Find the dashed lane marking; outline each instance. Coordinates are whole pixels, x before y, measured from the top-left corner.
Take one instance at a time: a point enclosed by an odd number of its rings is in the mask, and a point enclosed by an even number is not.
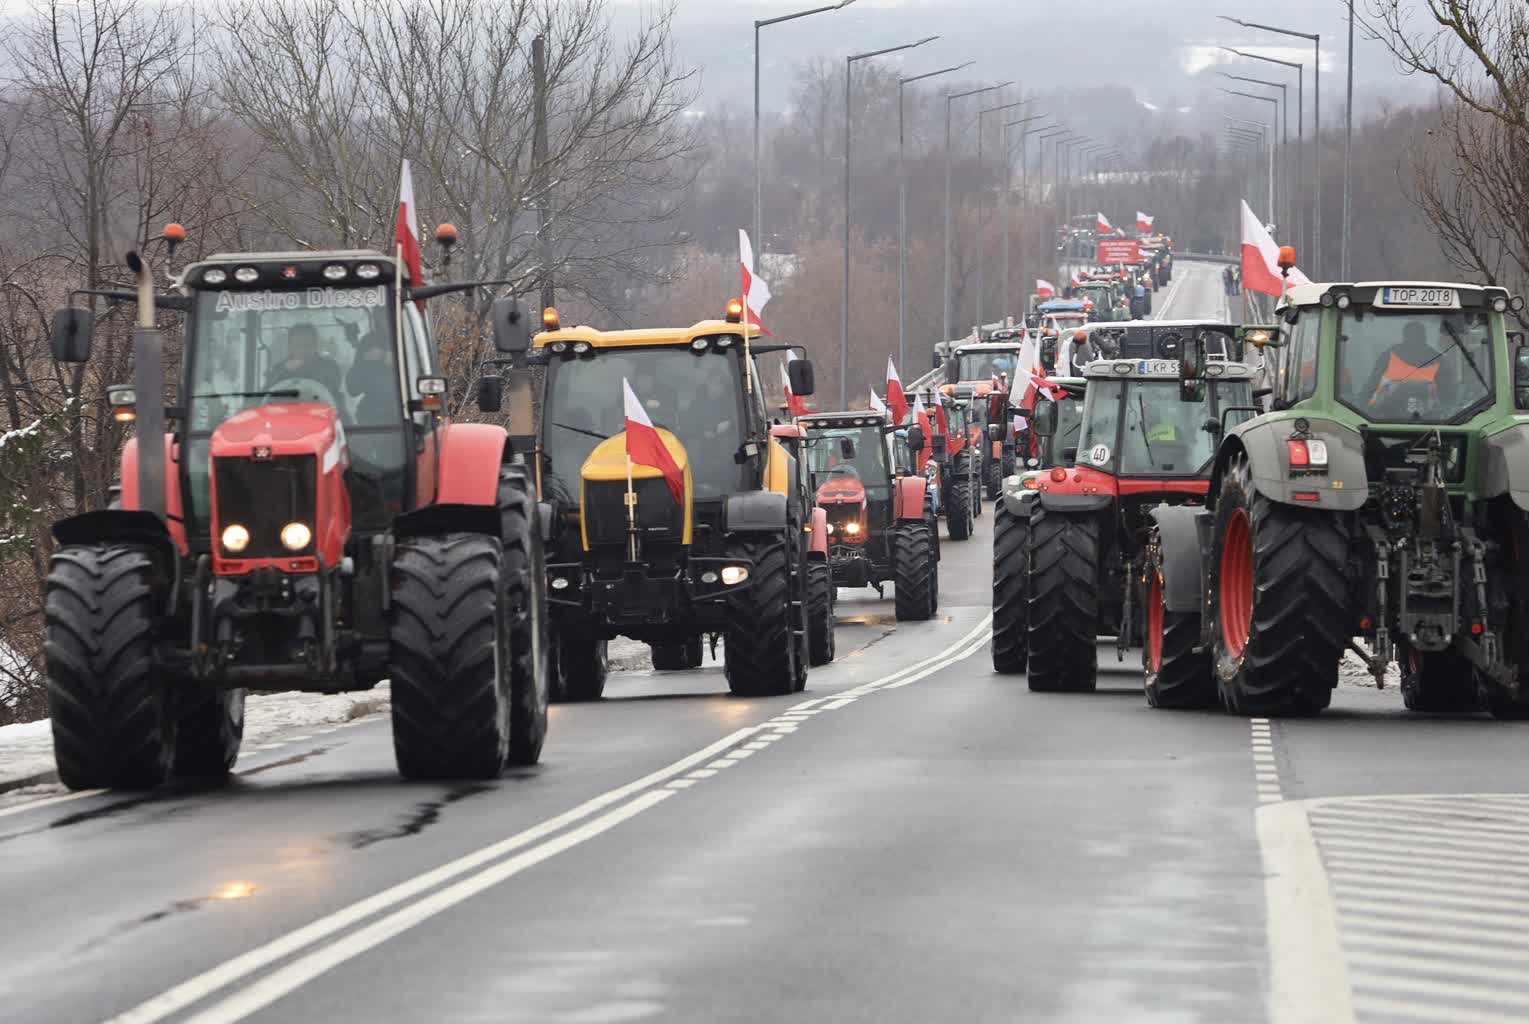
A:
[[[260,1011],[311,980],[485,890],[609,830],[756,752],[743,746],[769,727],[781,732],[798,730],[797,722],[778,720],[743,728],[670,765],[518,833],[354,903],[187,980],[112,1019],[112,1024],[152,1024],[228,990],[233,990],[191,1018],[192,1024],[232,1024]],[[962,638],[939,653],[865,687],[866,692],[914,682],[965,659],[986,645],[992,632],[990,614]],[[239,988],[234,986],[268,967],[274,969]],[[795,712],[823,710],[798,704]]]
[[[1250,722],[1252,753],[1258,797],[1261,803],[1277,802],[1284,798],[1279,780],[1276,761],[1272,745],[1271,725],[1268,719],[1254,718]]]

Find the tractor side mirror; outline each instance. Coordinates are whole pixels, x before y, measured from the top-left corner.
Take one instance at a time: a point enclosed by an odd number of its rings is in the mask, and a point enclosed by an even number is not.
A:
[[[50,339],[52,355],[56,361],[70,363],[83,363],[88,361],[91,353],[94,313],[90,308],[70,306],[56,310],[53,318]]]
[[[1055,435],[1058,423],[1058,411],[1057,404],[1053,401],[1043,401],[1038,403],[1032,415],[1031,426],[1034,433],[1040,437],[1050,437]]]
[[[1529,409],[1529,347],[1521,345],[1515,352],[1514,383],[1515,407],[1519,409]]]
[[[838,439],[838,453],[840,458],[847,461],[854,460],[857,454],[856,444],[853,438],[840,436]]]
[[[937,458],[942,456],[946,453],[947,447],[947,438],[945,434],[935,433],[930,440],[931,453]]]
[[[906,438],[909,449],[914,452],[920,451],[924,448],[926,440],[922,428],[916,425],[912,425],[907,428],[907,433]]]
[[[530,346],[531,333],[528,312],[526,304],[510,295],[495,300],[491,310],[495,347],[497,351],[504,354],[514,354],[526,352]]]
[[[497,375],[489,375],[480,379],[478,383],[477,405],[480,411],[486,413],[497,413],[501,411],[503,406],[503,379]]]
[[[1206,376],[1206,353],[1204,336],[1202,335],[1185,342],[1180,355],[1180,401],[1197,402],[1201,400],[1204,392],[1204,380]]]
[[[787,363],[787,372],[792,394],[801,397],[813,396],[815,389],[815,373],[813,364],[810,360],[797,358]]]
[[[935,350],[932,354],[932,358],[931,369],[940,369],[943,363],[942,357],[939,351]]]
[[[986,431],[988,440],[993,441],[999,441],[1003,440],[1003,428],[1001,423],[988,423]]]

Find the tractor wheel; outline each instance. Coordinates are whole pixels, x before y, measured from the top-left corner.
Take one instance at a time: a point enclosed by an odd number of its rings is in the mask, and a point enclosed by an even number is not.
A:
[[[931,618],[937,605],[938,569],[928,522],[902,519],[894,528],[892,539],[894,598],[895,616],[898,621],[922,621]]]
[[[1002,491],[1003,467],[1001,459],[988,459],[985,469],[985,484],[987,496],[989,500],[996,503],[1001,499]]]
[[[173,774],[207,783],[219,783],[226,780],[238,757],[244,728],[245,689],[214,689],[189,682],[181,682],[174,692],[173,703],[176,722],[176,739],[173,763]]]
[[[935,510],[931,498],[926,498],[925,511],[925,523],[929,530],[936,562],[941,559],[939,520],[938,514]]]
[[[554,702],[587,702],[601,699],[608,674],[608,641],[604,639],[590,641],[586,634],[580,635],[566,629],[555,632],[552,647],[554,665],[551,675],[554,683],[551,696]]]
[[[537,763],[547,734],[549,695],[549,641],[545,592],[546,582],[545,555],[531,486],[520,467],[505,467],[500,474],[499,501],[503,553],[500,567],[501,587],[510,633],[510,731],[507,764],[528,765]]]
[[[808,573],[809,665],[816,667],[831,663],[835,657],[835,589],[830,568],[826,562],[810,563]]]
[[[151,788],[164,782],[170,773],[174,748],[174,724],[170,694],[152,660],[153,635],[164,605],[164,582],[153,555],[144,547],[124,543],[62,546],[53,556],[45,588],[46,680],[56,763],[60,779],[68,788]]]
[[[660,671],[683,671],[699,668],[702,662],[702,644],[699,636],[678,643],[660,644],[656,643],[650,645],[653,668]]]
[[[1453,648],[1435,652],[1423,652],[1415,649],[1403,638],[1397,642],[1397,653],[1401,666],[1401,690],[1404,706],[1409,710],[1419,712],[1455,712],[1472,711],[1478,708],[1473,666],[1462,654]]]
[[[972,494],[969,480],[964,474],[956,473],[942,497],[944,503],[949,536],[952,541],[965,541],[971,536],[973,525],[973,515],[971,505]]]
[[[724,671],[731,691],[736,695],[752,697],[786,695],[798,689],[797,643],[793,634],[790,554],[787,543],[779,536],[750,537],[737,545],[736,554],[753,562],[748,585],[728,598],[728,621],[725,633]]]
[[[975,455],[969,455],[962,460],[959,471],[962,479],[968,483],[968,492],[974,519],[981,519],[983,512],[983,476],[980,463]]]
[[[1092,692],[1097,686],[1097,654],[1100,523],[1098,516],[1061,514],[1041,508],[1032,516],[1028,608],[1028,687],[1038,692]]]
[[[1241,457],[1226,469],[1216,505],[1211,563],[1214,568],[1214,667],[1222,702],[1232,712],[1255,716],[1315,714],[1330,703],[1349,624],[1346,535],[1342,522],[1334,514],[1276,504],[1254,490],[1249,465]]]
[[[1029,519],[1010,512],[1001,498],[995,505],[993,556],[993,633],[991,645],[994,671],[1005,674],[1022,674],[1026,670],[1028,649],[1028,593],[1030,526]]]
[[[412,779],[497,778],[505,765],[510,746],[512,609],[508,605],[500,543],[480,534],[449,533],[400,539],[394,559],[389,624],[392,720],[395,757],[401,775]]]
[[[1520,684],[1516,692],[1482,673],[1475,673],[1480,702],[1496,719],[1519,720],[1529,718],[1529,523],[1520,511],[1512,509],[1501,540],[1506,578],[1507,614],[1499,633],[1504,659],[1517,667]]]
[[[1194,652],[1200,640],[1201,615],[1190,612],[1173,612],[1165,609],[1161,566],[1149,562],[1143,603],[1145,636],[1142,651],[1146,700],[1151,707],[1163,709],[1202,709],[1218,707],[1219,697],[1208,651]]]

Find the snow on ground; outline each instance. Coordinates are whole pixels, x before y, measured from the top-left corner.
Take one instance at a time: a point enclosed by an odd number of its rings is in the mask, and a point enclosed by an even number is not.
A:
[[[252,694],[247,700],[245,714],[244,750],[277,737],[318,726],[342,723],[389,710],[387,684],[382,684],[371,691],[333,695],[301,693]],[[50,721],[41,721],[0,727],[0,791],[19,781],[52,772],[54,767]],[[14,795],[38,795],[39,788],[28,787],[24,790],[15,790]],[[58,788],[56,783],[41,783],[41,790],[52,792]]]
[[[1356,686],[1375,690],[1374,679],[1364,661],[1351,650],[1345,652],[1339,666],[1339,686]],[[1393,663],[1385,668],[1385,689],[1399,691],[1400,679],[1398,667]]]

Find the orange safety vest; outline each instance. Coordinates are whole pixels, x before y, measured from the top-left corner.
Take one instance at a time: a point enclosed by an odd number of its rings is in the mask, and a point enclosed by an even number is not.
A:
[[[1434,393],[1437,393],[1437,378],[1440,367],[1437,363],[1424,367],[1414,366],[1401,358],[1394,352],[1389,355],[1388,363],[1369,402],[1372,407],[1377,403],[1390,387],[1403,383],[1415,381],[1426,382]]]

